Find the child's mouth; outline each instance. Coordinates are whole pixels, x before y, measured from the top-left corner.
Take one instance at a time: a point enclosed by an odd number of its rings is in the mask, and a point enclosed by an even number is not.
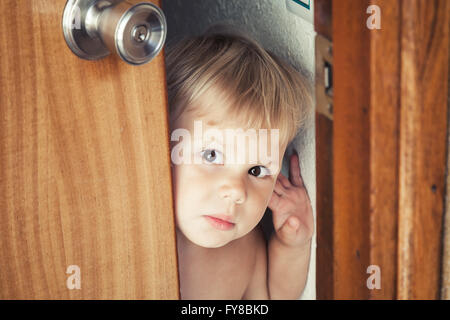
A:
[[[205,215],[206,220],[215,228],[219,230],[229,230],[233,228],[234,228],[235,224],[236,223],[234,223],[227,221],[211,216]]]

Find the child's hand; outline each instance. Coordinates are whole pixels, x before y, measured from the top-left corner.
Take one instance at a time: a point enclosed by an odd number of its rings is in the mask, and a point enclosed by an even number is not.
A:
[[[295,153],[290,156],[290,163],[289,180],[280,172],[278,176],[272,197],[269,202],[268,207],[272,210],[274,227],[276,235],[281,242],[288,246],[302,246],[308,244],[312,237],[314,230],[314,220],[310,201],[300,173],[299,160],[298,155]]]

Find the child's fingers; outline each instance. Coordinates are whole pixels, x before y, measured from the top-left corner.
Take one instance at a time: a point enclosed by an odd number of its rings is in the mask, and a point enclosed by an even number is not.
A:
[[[299,187],[303,187],[303,180],[301,176],[299,161],[298,155],[295,151],[294,153],[290,159],[290,170],[289,179],[291,183],[295,186]]]
[[[291,187],[291,184],[289,180],[280,172],[278,175],[277,180],[281,183],[284,188],[288,188]]]
[[[272,211],[276,211],[277,208],[281,199],[281,197],[274,192],[273,192],[270,200],[269,201],[268,206]]]
[[[287,222],[292,229],[297,230],[300,224],[300,223],[299,219],[293,216],[292,216],[290,217],[289,217]]]
[[[300,222],[299,222],[298,218],[291,216],[285,222],[282,226],[279,231],[280,238],[284,239],[288,244],[294,242],[297,234],[297,230],[299,227]]]
[[[285,188],[282,184],[281,181],[277,180],[274,187],[274,191],[277,195],[281,197],[282,196],[285,194]]]

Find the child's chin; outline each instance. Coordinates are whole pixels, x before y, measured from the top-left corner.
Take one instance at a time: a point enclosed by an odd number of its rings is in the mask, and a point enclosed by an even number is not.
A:
[[[206,248],[217,248],[222,247],[229,243],[232,240],[228,239],[229,240],[218,239],[215,241],[210,240],[212,239],[190,239],[193,243],[199,246]]]

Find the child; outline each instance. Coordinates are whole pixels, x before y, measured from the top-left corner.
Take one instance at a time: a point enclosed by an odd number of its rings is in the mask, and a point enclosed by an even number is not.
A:
[[[246,36],[235,32],[211,32],[201,36],[187,39],[168,49],[166,57],[170,116],[172,170],[181,299],[297,299],[303,291],[308,271],[311,239],[314,229],[312,209],[300,174],[298,154],[291,155],[289,180],[280,173],[282,159],[287,146],[294,138],[311,111],[312,101],[306,82],[299,73]],[[242,163],[226,162],[234,148],[228,148],[229,141],[221,138],[225,128],[233,130],[266,129],[279,133],[265,140],[258,136],[260,149],[267,141],[272,157],[270,163],[263,162],[260,156],[256,163],[249,161]],[[267,243],[258,224],[268,206],[272,211],[275,232]],[[220,138],[211,141],[204,137],[189,140],[200,125]],[[251,149],[238,148],[237,153],[251,157]],[[192,155],[202,162],[185,161]],[[185,144],[181,148],[173,141],[181,141]]]

